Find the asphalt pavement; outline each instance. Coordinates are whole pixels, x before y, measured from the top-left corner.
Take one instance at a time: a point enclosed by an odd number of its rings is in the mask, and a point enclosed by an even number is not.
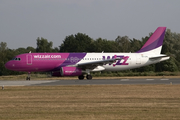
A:
[[[4,81],[0,81],[0,86],[50,86],[67,85],[114,85],[118,84],[133,85],[137,85],[156,84],[180,84],[180,78],[144,78],[140,79],[102,79],[84,80],[51,80],[40,80],[22,81],[8,81],[10,80]]]

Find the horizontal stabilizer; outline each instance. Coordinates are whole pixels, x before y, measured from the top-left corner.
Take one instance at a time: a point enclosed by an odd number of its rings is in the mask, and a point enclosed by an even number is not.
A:
[[[155,60],[167,57],[170,57],[166,55],[162,55],[164,56],[160,56],[150,57],[149,60]]]

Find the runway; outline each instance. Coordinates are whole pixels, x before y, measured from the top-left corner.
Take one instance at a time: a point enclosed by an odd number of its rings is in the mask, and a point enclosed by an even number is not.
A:
[[[142,78],[144,79],[102,79],[84,80],[40,80],[22,81],[0,81],[0,86],[50,86],[67,85],[113,85],[117,84],[132,85],[139,85],[156,84],[180,84],[180,78],[152,78],[146,79]]]

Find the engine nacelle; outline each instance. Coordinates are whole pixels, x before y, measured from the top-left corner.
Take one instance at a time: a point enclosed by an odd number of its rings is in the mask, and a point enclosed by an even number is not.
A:
[[[82,75],[82,70],[80,68],[74,67],[62,67],[60,71],[61,71],[61,75],[64,76],[77,76]]]
[[[76,67],[63,67],[59,70],[61,71],[53,71],[51,75],[54,76],[79,76],[83,74],[81,73],[83,73],[81,69]]]

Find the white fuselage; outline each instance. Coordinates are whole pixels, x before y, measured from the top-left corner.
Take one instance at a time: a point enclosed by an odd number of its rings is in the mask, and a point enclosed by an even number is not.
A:
[[[103,66],[99,66],[91,71],[100,71],[104,70],[109,71],[118,71],[130,69],[136,68],[144,66],[151,64],[154,64],[159,62],[162,61],[169,59],[169,57],[165,57],[153,60],[148,59],[151,57],[165,56],[163,54],[157,55],[151,54],[135,53],[87,53],[85,57],[80,61],[76,64],[83,63],[91,62],[101,60],[112,59],[116,54],[117,58],[121,58],[120,60],[116,60],[116,62],[111,64],[104,64]]]

